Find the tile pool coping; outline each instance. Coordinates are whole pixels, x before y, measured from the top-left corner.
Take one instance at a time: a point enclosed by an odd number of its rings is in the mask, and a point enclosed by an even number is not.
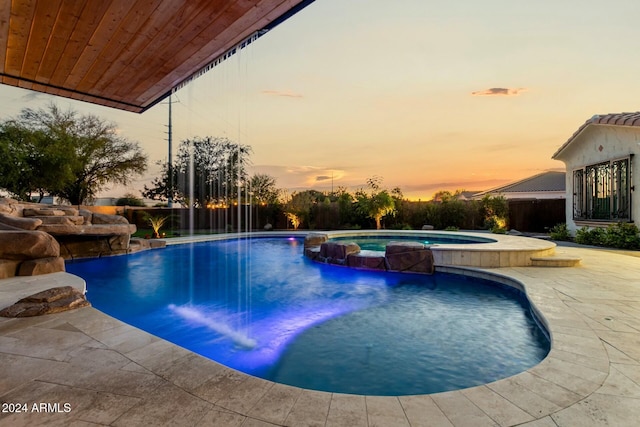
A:
[[[462,268],[457,273],[479,275],[494,274],[523,285],[530,301],[542,315],[552,336],[552,347],[548,356],[538,365],[520,374],[477,387],[428,395],[392,397],[350,395],[305,390],[252,377],[225,367],[114,319],[91,307],[55,315],[23,319],[0,319],[0,356],[5,373],[0,382],[1,402],[67,402],[73,405],[70,413],[0,413],[0,424],[25,425],[46,421],[64,423],[72,421],[108,425],[226,425],[263,426],[277,425],[376,426],[465,425],[517,425],[542,426],[635,425],[640,412],[640,258],[594,249],[559,247],[557,252],[583,258],[583,266],[570,268],[517,267],[486,269]],[[38,281],[47,283],[48,277],[41,275]]]

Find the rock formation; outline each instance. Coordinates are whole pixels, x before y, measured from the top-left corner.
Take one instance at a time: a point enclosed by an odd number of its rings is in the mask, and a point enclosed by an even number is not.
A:
[[[333,242],[329,240],[327,235],[323,233],[310,233],[305,237],[304,248],[305,256],[315,261],[363,269],[433,274],[435,270],[434,259],[430,247],[419,242],[403,241],[392,241],[387,244],[384,252],[379,251],[363,250],[354,242]]]
[[[13,305],[6,308],[0,311],[0,316],[13,318],[20,317],[30,317],[61,312],[83,307],[90,306],[83,293],[71,286],[65,286],[50,289],[43,291],[22,299]]]
[[[45,274],[64,270],[64,259],[107,256],[128,253],[130,249],[130,237],[136,230],[135,225],[129,224],[126,218],[116,215],[97,214],[85,209],[80,209],[70,206],[49,205],[21,202],[12,199],[0,198],[0,279],[15,276]],[[145,245],[137,245],[136,248],[141,248]]]

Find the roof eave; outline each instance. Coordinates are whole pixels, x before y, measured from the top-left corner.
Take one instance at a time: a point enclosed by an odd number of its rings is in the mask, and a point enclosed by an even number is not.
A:
[[[552,159],[557,160],[562,160],[562,153],[577,139],[582,135],[589,126],[593,124],[590,119],[589,119],[561,146],[552,156]]]

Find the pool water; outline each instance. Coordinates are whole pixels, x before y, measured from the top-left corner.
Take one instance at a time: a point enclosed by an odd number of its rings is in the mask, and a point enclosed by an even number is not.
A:
[[[549,341],[532,317],[527,299],[517,290],[483,280],[448,274],[427,275],[365,271],[311,262],[303,256],[301,239],[261,238],[180,245],[129,255],[67,263],[67,270],[87,280],[87,298],[96,308],[125,322],[233,368],[263,378],[300,387],[336,392],[375,395],[400,395],[429,393],[464,388],[497,380],[523,371],[540,362],[549,351]]]
[[[481,238],[471,239],[473,238],[466,239],[462,237],[447,237],[443,235],[417,236],[408,235],[404,236],[400,235],[396,236],[356,236],[347,237],[339,237],[331,238],[330,241],[335,242],[355,242],[362,250],[385,251],[386,245],[390,242],[417,242],[425,245],[444,244],[461,244],[484,243],[491,242],[494,240]]]

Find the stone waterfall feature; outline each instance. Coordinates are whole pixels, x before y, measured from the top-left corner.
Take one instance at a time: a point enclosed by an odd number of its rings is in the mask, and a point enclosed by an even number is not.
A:
[[[126,218],[116,215],[100,214],[70,206],[49,205],[21,202],[12,199],[0,198],[0,279],[10,277],[36,275],[64,271],[64,259],[108,256],[131,252],[131,236],[136,230],[136,226],[128,223]]]

